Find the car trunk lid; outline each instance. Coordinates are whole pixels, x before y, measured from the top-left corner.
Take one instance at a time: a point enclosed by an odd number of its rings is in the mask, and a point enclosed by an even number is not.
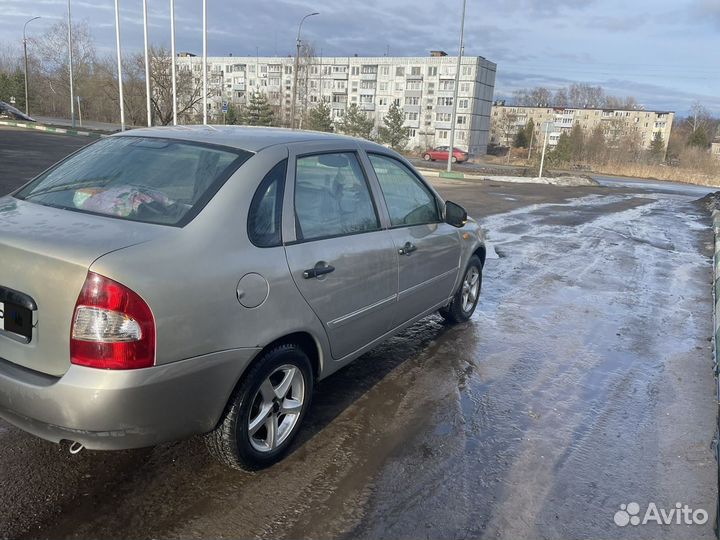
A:
[[[37,307],[31,312],[32,326],[29,342],[16,332],[22,332],[4,316],[0,323],[0,358],[27,368],[60,377],[70,366],[69,343],[74,306],[91,264],[99,257],[110,252],[155,239],[170,232],[172,228],[70,211],[41,205],[9,197],[0,198],[0,301],[8,315],[11,308],[30,299]]]

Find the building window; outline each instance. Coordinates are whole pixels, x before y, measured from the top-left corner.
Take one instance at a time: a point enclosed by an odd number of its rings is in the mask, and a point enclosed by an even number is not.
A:
[[[380,97],[378,100],[378,105],[383,106],[387,106],[388,102],[388,98],[386,97]]]
[[[361,80],[360,88],[365,89],[374,89],[377,83],[373,80],[363,80],[362,82]]]
[[[417,112],[406,112],[405,115],[405,119],[409,121],[417,121],[419,116]]]
[[[453,98],[451,97],[439,97],[438,96],[437,101],[438,106],[452,106],[453,104]]]
[[[406,90],[412,90],[416,91],[422,89],[422,85],[421,81],[416,81],[410,80],[412,81],[407,81],[406,86]]]
[[[390,67],[388,66],[381,66],[380,69],[380,75],[385,75],[385,76],[389,75],[390,71]]]
[[[403,76],[404,76],[404,67],[396,67],[396,76],[400,77]]]
[[[405,105],[419,105],[419,97],[406,97],[405,100]]]
[[[379,91],[384,92],[386,92],[388,88],[388,83],[386,82],[380,82],[379,85]]]
[[[363,65],[361,69],[361,73],[366,74],[376,74],[377,72],[377,66],[375,65]]]
[[[442,80],[440,83],[440,89],[446,91],[455,89],[454,88],[454,80],[450,79],[445,79],[447,80]]]
[[[428,69],[428,76],[436,76],[437,74],[437,67],[435,66],[429,66]]]
[[[360,70],[359,66],[353,66],[351,69],[351,75],[359,75],[359,70]]]
[[[458,115],[457,118],[457,125],[465,125],[467,122],[467,117],[464,115]]]
[[[463,75],[467,76],[472,75],[472,67],[474,66],[462,66],[462,75]]]
[[[395,83],[394,87],[395,91],[402,91],[403,89],[403,83],[401,82],[395,82]]]
[[[451,113],[436,113],[436,121],[449,122],[451,119]]]
[[[400,98],[394,98],[393,101],[394,105],[399,107],[400,105]]]
[[[449,136],[449,132],[446,130],[437,130],[436,133],[437,138],[441,140],[447,140]]]
[[[470,93],[471,83],[467,82],[462,82],[464,83],[460,83],[459,90],[463,93]]]
[[[421,73],[421,68],[418,66],[415,66],[411,67],[411,75],[416,76],[420,75]]]

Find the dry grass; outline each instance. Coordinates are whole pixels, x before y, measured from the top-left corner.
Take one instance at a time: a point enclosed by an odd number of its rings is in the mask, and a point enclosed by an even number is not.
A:
[[[656,164],[621,163],[606,163],[608,164],[596,165],[592,167],[593,172],[597,173],[640,178],[646,178],[702,185],[720,187],[720,165],[717,172],[707,172],[679,166],[668,166]]]

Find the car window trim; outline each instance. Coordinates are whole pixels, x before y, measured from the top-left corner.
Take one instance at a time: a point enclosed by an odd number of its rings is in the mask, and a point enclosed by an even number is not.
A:
[[[176,223],[161,223],[113,215],[94,211],[36,202],[27,199],[17,194],[25,189],[43,175],[48,174],[82,151],[108,138],[102,138],[84,146],[43,171],[19,188],[8,195],[14,198],[26,202],[79,213],[151,225],[182,228],[192,221],[207,205],[232,175],[246,162],[254,156],[256,152],[230,146],[178,138],[141,135],[118,135],[114,137],[141,139],[154,139],[182,143],[194,146],[204,147],[238,155],[235,159],[228,165],[220,176],[208,187],[206,191],[186,214]]]
[[[368,233],[382,231],[386,229],[382,223],[373,191],[370,184],[368,173],[363,163],[358,148],[352,149],[332,149],[317,151],[312,151],[295,154],[295,165],[293,173],[293,177],[292,210],[295,223],[295,240],[285,242],[284,245],[294,245],[303,243]],[[312,239],[299,238],[302,234],[302,229],[299,222],[295,204],[297,180],[297,166],[300,159],[307,157],[323,155],[329,154],[354,154],[358,164],[359,164],[372,206],[375,215],[377,227],[371,230],[360,231],[310,238]]]
[[[438,217],[438,221],[430,221],[411,224],[403,224],[393,225],[391,216],[390,219],[390,225],[386,228],[389,230],[425,225],[440,224],[444,223],[442,210],[439,199],[424,179],[417,174],[411,167],[409,167],[396,157],[380,152],[369,150],[365,152],[372,167],[371,155],[375,155],[390,159],[404,166],[426,189],[435,202]],[[389,213],[389,207],[385,198],[384,190],[383,192],[381,183],[380,190]],[[373,171],[380,184],[380,182],[379,178],[373,166]]]

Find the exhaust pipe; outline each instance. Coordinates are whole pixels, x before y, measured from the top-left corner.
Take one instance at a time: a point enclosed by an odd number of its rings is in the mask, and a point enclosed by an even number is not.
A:
[[[70,454],[75,455],[81,452],[84,448],[84,446],[80,443],[76,441],[73,441],[70,446],[69,449]]]

